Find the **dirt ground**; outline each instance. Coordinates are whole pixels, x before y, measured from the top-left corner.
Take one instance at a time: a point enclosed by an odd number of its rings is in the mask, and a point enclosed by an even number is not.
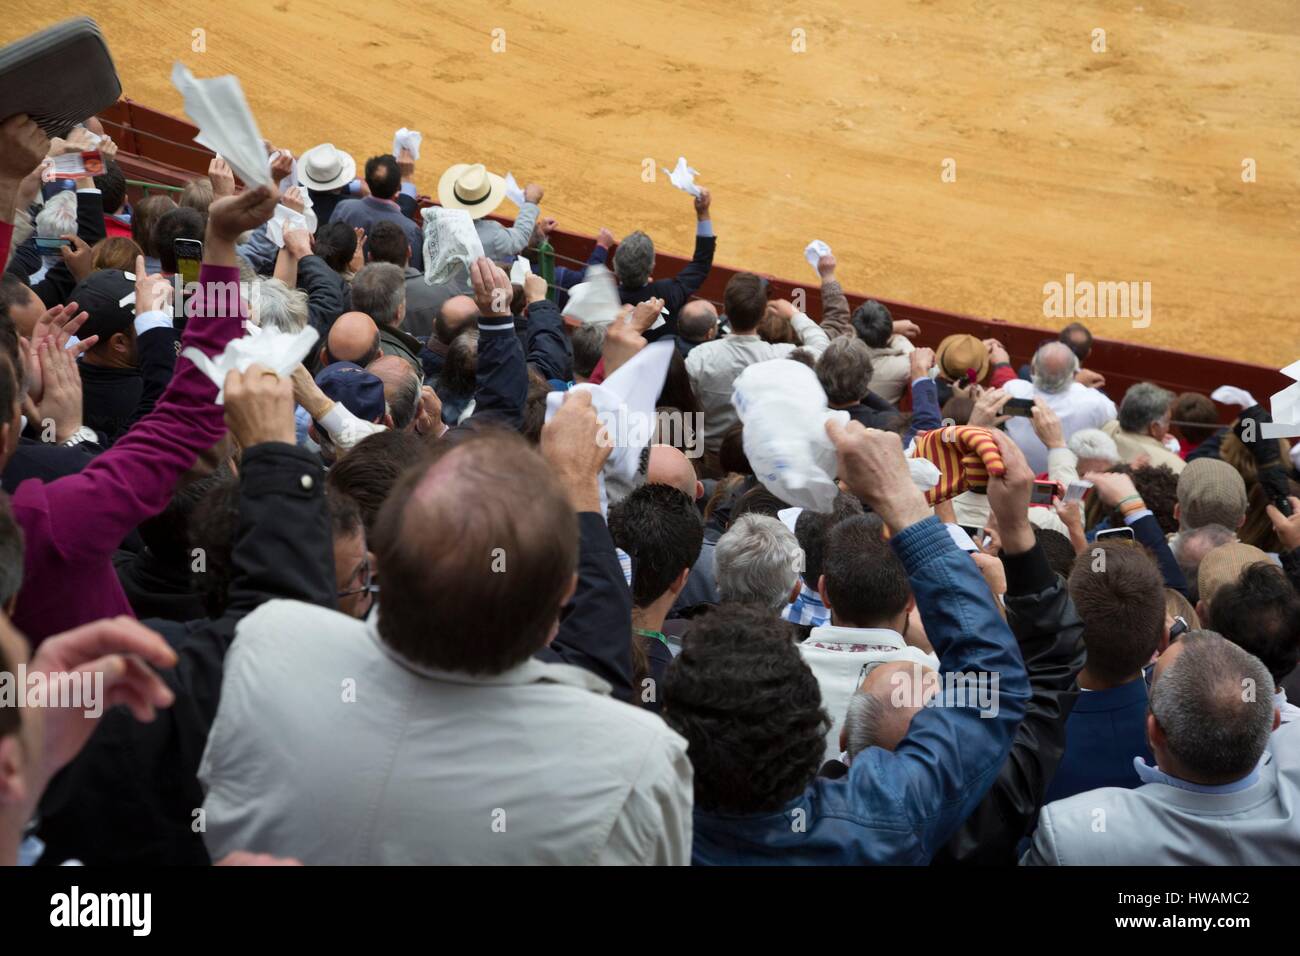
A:
[[[689,251],[693,229],[689,198],[665,181],[643,182],[644,160],[669,168],[684,154],[714,193],[720,262],[814,282],[801,250],[814,237],[833,246],[846,287],[925,305],[1059,328],[1043,314],[1046,282],[1150,282],[1151,322],[1141,329],[1126,317],[1089,320],[1098,335],[1278,365],[1300,357],[1300,8],[1294,0],[1073,2],[1062,0],[905,0],[564,2],[505,0],[470,5],[391,0],[345,3],[298,0],[104,0],[94,14],[109,41],[127,96],[178,114],[182,104],[168,77],[177,58],[199,75],[238,74],[265,136],[296,151],[329,139],[358,158],[389,149],[397,126],[418,128],[425,138],[418,179],[429,194],[446,164],[475,161],[547,187],[544,210],[575,231],[646,229],[666,251]],[[48,0],[11,10],[0,24],[0,42],[77,13],[84,4]],[[1256,182],[1243,182],[1244,160],[1254,160]],[[1105,30],[1105,52],[1093,51],[1097,29]],[[207,50],[194,53],[198,29]]]

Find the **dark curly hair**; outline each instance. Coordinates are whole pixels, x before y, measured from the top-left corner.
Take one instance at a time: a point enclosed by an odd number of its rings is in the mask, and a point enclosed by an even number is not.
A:
[[[1279,685],[1298,665],[1300,654],[1300,596],[1280,568],[1270,563],[1258,563],[1246,567],[1235,582],[1221,586],[1214,594],[1209,610],[1209,627],[1260,659]]]
[[[1179,522],[1174,516],[1174,509],[1177,502],[1177,492],[1178,476],[1167,466],[1146,466],[1135,469],[1126,464],[1119,464],[1109,470],[1130,474],[1138,493],[1142,496],[1143,502],[1153,513],[1165,535],[1179,532]],[[1111,521],[1111,527],[1123,527],[1123,518],[1117,511]]]
[[[761,609],[726,603],[694,619],[663,683],[663,716],[669,725],[688,740],[688,754],[694,768],[695,807],[708,813],[757,814],[776,811],[804,792],[818,772],[831,722],[822,704],[818,682],[796,648],[793,627]]]

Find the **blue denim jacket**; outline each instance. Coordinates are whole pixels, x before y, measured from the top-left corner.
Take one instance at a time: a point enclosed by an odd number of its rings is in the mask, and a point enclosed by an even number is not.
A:
[[[956,546],[938,517],[930,517],[895,536],[890,542],[907,569],[927,635],[941,661],[943,673],[981,672],[999,677],[995,716],[983,716],[977,707],[928,707],[916,714],[907,735],[894,753],[874,746],[858,754],[844,779],[816,778],[805,792],[779,811],[761,815],[734,816],[694,811],[693,864],[924,864],[950,838],[995,781],[1025,710],[1030,690],[1020,650],[974,562]]]

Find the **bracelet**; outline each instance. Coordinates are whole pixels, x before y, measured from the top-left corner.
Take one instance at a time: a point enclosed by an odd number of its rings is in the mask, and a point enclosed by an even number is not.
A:
[[[1118,508],[1122,508],[1127,503],[1133,501],[1141,502],[1142,500],[1141,495],[1135,493],[1124,498],[1119,501],[1116,506]]]

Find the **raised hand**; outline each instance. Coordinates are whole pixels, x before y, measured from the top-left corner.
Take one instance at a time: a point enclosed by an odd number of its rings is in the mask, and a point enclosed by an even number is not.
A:
[[[980,427],[993,428],[1007,420],[1008,416],[999,413],[1012,396],[1000,389],[989,389],[979,394],[968,420],[968,425]]]
[[[233,245],[244,232],[255,229],[272,218],[278,198],[267,186],[260,186],[235,195],[214,199],[209,209],[207,228],[207,236],[209,244],[214,242]]]
[[[711,192],[706,188],[700,187],[699,191],[699,195],[694,198],[694,207],[698,220],[702,221],[706,220],[710,217],[711,203]]]
[[[506,273],[487,257],[480,257],[471,264],[470,272],[475,301],[482,316],[504,319],[511,317],[511,304],[513,296],[513,288]]]
[[[991,512],[995,517],[1003,548],[1011,554],[1019,554],[1031,550],[1036,543],[1028,517],[1028,509],[1035,474],[1020,449],[1009,436],[999,430],[990,430],[990,434],[997,445],[1005,466],[1005,473],[1000,476],[989,475],[987,494]]]
[[[295,443],[294,390],[292,381],[257,363],[253,363],[245,372],[230,370],[223,385],[224,415],[227,427],[243,449],[267,442]]]
[[[48,337],[37,348],[37,359],[43,384],[43,391],[38,406],[42,440],[46,438],[48,425],[54,430],[49,436],[56,443],[63,443],[83,425],[82,384],[76,361],[70,352],[56,345],[54,337]]]
[[[597,476],[611,452],[612,444],[592,405],[590,393],[584,389],[569,391],[557,414],[544,425],[541,434],[541,452],[564,489],[575,511],[600,511]]]
[[[235,195],[235,185],[233,171],[227,162],[220,156],[214,156],[209,165],[208,175],[213,187],[214,199]]]
[[[895,534],[930,515],[930,510],[921,491],[912,480],[904,456],[900,437],[897,433],[865,428],[859,423],[851,421],[846,427],[833,420],[827,420],[825,429],[836,449],[838,457],[838,476],[847,486],[850,492],[869,505]]]
[[[84,280],[93,272],[93,248],[73,233],[60,237],[69,241],[71,245],[60,248],[60,256],[78,283]]]
[[[1036,398],[1032,412],[1031,425],[1035,433],[1044,446],[1049,449],[1061,448],[1066,447],[1062,426],[1059,418],[1053,409],[1041,398]]]

